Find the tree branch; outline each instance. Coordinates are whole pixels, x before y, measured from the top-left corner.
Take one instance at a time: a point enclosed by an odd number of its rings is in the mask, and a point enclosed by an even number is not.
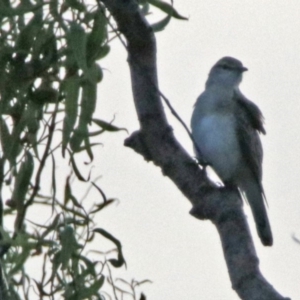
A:
[[[116,20],[119,30],[126,38],[134,101],[141,128],[125,140],[125,145],[133,149],[144,157],[146,161],[151,161],[162,169],[163,174],[169,177],[193,205],[191,214],[198,219],[210,219],[216,226],[221,239],[224,254],[233,288],[242,299],[252,300],[287,299],[278,294],[262,275],[259,269],[259,263],[245,216],[242,209],[242,201],[237,191],[227,188],[217,188],[208,181],[205,174],[177,141],[174,136],[171,128],[167,122],[160,96],[158,85],[156,65],[156,46],[155,37],[151,28],[140,12],[135,0],[101,0]]]

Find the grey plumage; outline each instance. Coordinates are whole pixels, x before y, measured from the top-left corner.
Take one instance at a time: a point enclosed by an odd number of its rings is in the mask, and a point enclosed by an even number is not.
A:
[[[265,130],[263,126],[263,117],[261,112],[255,104],[243,96],[239,89],[239,85],[242,79],[242,73],[247,70],[238,59],[230,57],[224,57],[217,62],[212,68],[209,74],[205,90],[197,99],[191,121],[192,133],[198,149],[200,150],[202,157],[197,153],[199,160],[203,159],[211,165],[219,176],[223,181],[225,185],[233,185],[239,188],[245,195],[250,205],[255,221],[258,234],[263,244],[268,246],[272,245],[273,241],[272,234],[264,201],[265,199],[262,183],[262,166],[263,152],[261,143],[258,132],[265,134]]]

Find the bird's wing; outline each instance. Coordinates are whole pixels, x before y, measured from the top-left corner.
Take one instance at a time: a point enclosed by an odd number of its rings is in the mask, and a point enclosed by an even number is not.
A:
[[[252,127],[259,131],[260,133],[265,134],[266,134],[266,132],[264,128],[264,118],[261,111],[260,110],[256,104],[249,100],[237,89],[235,92],[235,98],[238,104],[244,108],[249,116],[249,120],[251,123]]]
[[[262,190],[262,167],[263,151],[262,146],[258,132],[265,133],[263,125],[263,121],[262,114],[258,107],[254,103],[247,99],[238,91],[237,91],[234,96],[236,111],[237,119],[236,117],[237,122],[236,126],[237,132],[239,138],[239,142],[245,161],[255,178],[258,182]]]

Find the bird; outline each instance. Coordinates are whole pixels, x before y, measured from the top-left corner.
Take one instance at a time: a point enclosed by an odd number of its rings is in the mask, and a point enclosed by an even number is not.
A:
[[[237,188],[246,199],[250,206],[256,225],[258,235],[263,245],[268,246],[272,246],[273,242],[273,238],[266,208],[266,199],[262,183],[262,170],[263,150],[259,134],[266,134],[264,127],[264,119],[262,113],[256,104],[245,97],[240,91],[239,86],[242,80],[243,73],[248,70],[239,59],[227,56],[217,61],[210,70],[205,86],[205,90],[198,97],[192,114],[191,123],[192,136],[194,141],[194,147],[196,156],[199,162],[205,162],[212,167],[223,182],[225,186]]]

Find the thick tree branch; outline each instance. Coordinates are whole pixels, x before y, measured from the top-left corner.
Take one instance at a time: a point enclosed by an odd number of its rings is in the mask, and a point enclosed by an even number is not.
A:
[[[237,292],[241,299],[254,300],[286,299],[277,293],[261,274],[259,268],[259,263],[242,207],[242,202],[237,191],[226,188],[217,188],[208,181],[205,174],[176,140],[166,119],[158,88],[156,64],[156,48],[155,37],[148,23],[140,13],[135,0],[102,0],[117,22],[119,31],[125,36],[127,42],[128,58],[131,76],[134,101],[141,128],[135,132],[125,141],[125,145],[130,147],[143,156],[147,161],[151,161],[162,169],[163,174],[169,177],[192,204],[191,214],[200,219],[210,219],[216,226],[222,242],[223,250],[233,288]]]

